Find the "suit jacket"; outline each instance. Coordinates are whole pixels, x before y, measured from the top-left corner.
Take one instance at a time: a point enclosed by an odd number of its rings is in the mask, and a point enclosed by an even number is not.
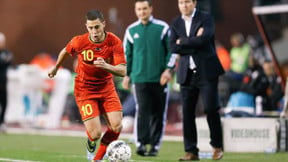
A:
[[[189,36],[186,35],[185,23],[181,16],[181,15],[173,20],[170,27],[171,31],[170,41],[170,45],[172,53],[176,53],[180,55],[180,59],[177,74],[177,83],[182,84],[186,82],[189,66],[189,57],[192,56],[196,66],[197,75],[199,75],[201,81],[206,79],[211,80],[216,78],[220,75],[224,73],[224,70],[217,56],[215,48],[214,35],[214,23],[212,17],[208,14],[197,10],[193,18]],[[202,35],[197,37],[196,34],[201,26],[204,30]],[[176,45],[176,39],[180,39],[180,45]]]

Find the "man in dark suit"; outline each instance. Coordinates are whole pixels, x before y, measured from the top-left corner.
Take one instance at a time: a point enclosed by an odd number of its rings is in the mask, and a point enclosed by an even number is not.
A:
[[[218,84],[218,76],[224,73],[224,71],[216,54],[214,39],[214,24],[211,16],[195,8],[197,1],[195,0],[178,0],[178,6],[182,15],[179,16],[172,21],[171,28],[170,46],[171,46],[172,53],[179,54],[180,58],[177,74],[177,80],[181,87],[181,92],[183,104],[183,128],[185,156],[180,158],[179,161],[199,160],[198,154],[199,150],[197,146],[197,133],[195,119],[195,114],[196,104],[198,100],[198,96],[202,97],[204,107],[204,111],[207,115],[207,120],[210,131],[211,144],[213,148],[213,159],[218,160],[222,158],[223,154],[222,129],[219,111],[220,106],[219,105],[217,88]],[[168,72],[162,76],[161,81],[165,82],[170,79],[169,76],[169,70],[165,70]]]

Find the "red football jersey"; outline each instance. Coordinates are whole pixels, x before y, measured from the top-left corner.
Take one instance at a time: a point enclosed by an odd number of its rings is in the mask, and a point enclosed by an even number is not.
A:
[[[78,64],[75,71],[77,75],[75,79],[75,97],[78,97],[78,99],[87,99],[93,97],[92,94],[104,93],[112,89],[114,89],[114,85],[112,79],[112,74],[100,68],[97,68],[93,63],[98,57],[102,57],[106,62],[112,65],[126,64],[124,52],[121,40],[115,35],[113,33],[107,32],[106,38],[103,42],[99,43],[95,43],[91,41],[89,37],[89,33],[83,34],[84,35],[75,36],[66,46],[66,51],[73,56],[77,56]],[[77,96],[77,92],[81,93],[81,95]]]

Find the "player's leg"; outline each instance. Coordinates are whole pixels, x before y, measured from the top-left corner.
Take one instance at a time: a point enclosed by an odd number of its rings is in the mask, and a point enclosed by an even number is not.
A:
[[[86,128],[86,133],[88,137],[86,145],[87,153],[87,159],[89,160],[93,160],[95,156],[96,144],[97,140],[101,137],[101,124],[99,116],[98,116],[84,122],[84,124]]]
[[[102,102],[99,105],[101,112],[106,120],[107,125],[108,127],[106,131],[101,139],[100,145],[98,149],[95,157],[94,160],[101,160],[105,154],[106,152],[107,147],[112,141],[117,140],[121,131],[122,127],[122,109],[119,97],[118,96],[116,91],[112,91],[112,92],[106,94],[106,96]]]
[[[105,118],[107,123],[108,129],[109,129],[115,132],[121,132],[122,128],[122,122],[121,124],[123,116],[123,115],[122,111],[112,111],[114,112],[109,112],[105,114],[104,115]]]
[[[81,117],[86,129],[86,133],[88,137],[86,147],[87,145],[87,158],[88,160],[92,160],[94,157],[95,156],[96,142],[101,136],[101,130],[102,132],[101,125],[99,114],[99,109],[98,102],[95,100],[85,100],[83,101],[77,101],[77,103]]]
[[[101,160],[105,154],[106,152],[107,147],[112,141],[117,140],[121,131],[122,127],[121,120],[122,122],[122,111],[116,111],[114,112],[109,112],[106,114],[104,116],[106,120],[108,128],[101,139],[100,144],[95,157],[94,160]]]

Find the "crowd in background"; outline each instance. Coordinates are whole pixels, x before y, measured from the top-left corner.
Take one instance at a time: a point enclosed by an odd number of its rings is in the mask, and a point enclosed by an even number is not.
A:
[[[262,41],[256,36],[248,36],[246,39],[243,34],[239,32],[231,35],[231,49],[226,48],[218,41],[215,42],[218,57],[226,73],[220,77],[218,90],[222,109],[222,115],[228,117],[247,117],[274,116],[282,111],[283,107],[283,99],[284,91],[282,87],[281,78],[276,72],[275,66],[268,52],[266,51]],[[134,116],[135,111],[135,103],[132,96],[132,92],[129,93],[118,86],[120,94],[122,97],[123,105],[123,111],[125,116]],[[179,95],[179,86],[174,80],[170,84],[171,88],[169,106],[176,115],[178,110],[174,108],[176,103],[181,106],[181,103]],[[203,115],[201,104],[199,104],[198,116]],[[284,62],[282,70],[288,69]]]

